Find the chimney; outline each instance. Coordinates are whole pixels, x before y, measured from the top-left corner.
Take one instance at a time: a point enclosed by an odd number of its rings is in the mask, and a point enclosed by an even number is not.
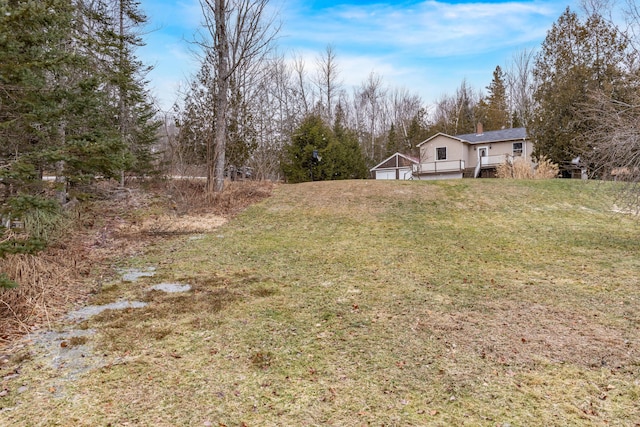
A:
[[[477,130],[476,134],[479,135],[483,135],[483,126],[481,122],[478,122],[477,125]]]

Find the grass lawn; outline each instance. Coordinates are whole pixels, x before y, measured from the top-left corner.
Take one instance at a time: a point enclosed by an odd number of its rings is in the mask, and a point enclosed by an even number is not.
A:
[[[132,283],[109,282],[95,299],[103,303],[125,298],[149,302],[144,308],[104,312],[76,326],[97,332],[87,340],[102,366],[60,381],[61,368],[52,368],[41,355],[31,351],[17,366],[18,374],[2,380],[7,393],[0,399],[0,425],[309,426],[411,425],[528,426],[608,425],[637,426],[640,421],[640,219],[613,211],[612,184],[564,180],[542,181],[511,181],[484,179],[437,182],[343,181],[278,186],[272,197],[252,207],[205,237],[179,236],[161,246],[153,246],[128,264],[157,267],[157,276]],[[167,281],[191,284],[190,292],[170,294],[147,290],[153,284]]]

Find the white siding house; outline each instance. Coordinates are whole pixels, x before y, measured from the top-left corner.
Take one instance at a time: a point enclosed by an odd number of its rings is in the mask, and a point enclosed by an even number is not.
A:
[[[493,176],[499,164],[506,162],[508,158],[522,156],[531,162],[532,142],[527,139],[525,128],[515,128],[484,132],[480,125],[477,133],[452,136],[442,133],[437,134],[419,144],[420,152],[419,163],[413,166],[413,174],[416,179],[441,179],[471,177]]]

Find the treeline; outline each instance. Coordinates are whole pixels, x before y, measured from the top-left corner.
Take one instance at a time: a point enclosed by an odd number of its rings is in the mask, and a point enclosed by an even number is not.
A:
[[[368,169],[395,152],[418,156],[418,143],[439,132],[455,135],[474,132],[478,122],[483,122],[485,130],[525,126],[532,116],[533,96],[530,83],[533,53],[526,51],[515,56],[507,71],[497,66],[486,89],[487,93],[471,88],[464,80],[454,95],[443,95],[430,109],[418,93],[405,88],[388,86],[381,75],[372,72],[358,87],[348,88],[342,83],[339,58],[332,46],[328,46],[310,65],[297,56],[272,55],[252,67],[249,75],[236,75],[230,89],[230,112],[227,124],[227,166],[248,166],[256,179],[285,179],[296,182],[314,179],[340,179],[344,177],[369,177]],[[205,165],[208,142],[213,140],[215,112],[213,98],[216,78],[209,61],[205,59],[199,72],[191,81],[182,108],[178,109],[168,144],[175,170],[180,173],[189,169],[189,165]],[[324,151],[328,147],[350,154],[341,165],[353,165],[353,173],[314,174],[306,163],[311,162],[320,168],[335,169],[339,166],[327,163],[332,156],[324,156],[324,164],[310,157],[314,151]],[[330,145],[316,140],[313,134],[320,126],[337,141]],[[305,163],[301,170],[293,171],[292,165]],[[315,142],[301,146],[301,140],[305,138]],[[335,133],[336,127],[344,131]]]
[[[355,174],[314,174],[308,163],[320,168],[323,162],[308,156],[338,146],[353,159],[359,157],[352,169],[370,168],[396,151],[417,155],[416,144],[439,131],[453,135],[475,132],[479,122],[486,131],[512,127],[525,127],[535,144],[534,159],[545,158],[566,168],[574,164],[602,177],[605,171],[627,166],[633,159],[626,143],[610,144],[614,135],[620,135],[619,120],[626,120],[626,129],[633,129],[634,114],[638,90],[637,40],[638,14],[633,1],[614,9],[611,2],[592,0],[584,3],[580,15],[568,8],[553,25],[539,51],[527,50],[515,53],[509,63],[496,67],[486,87],[478,89],[463,81],[453,94],[444,94],[430,107],[411,89],[388,87],[380,75],[372,73],[356,88],[347,88],[341,83],[339,58],[331,45],[310,64],[298,57],[276,54],[275,37],[265,42],[258,61],[242,63],[230,78],[228,112],[226,123],[226,166],[249,166],[254,178],[302,180],[339,178]],[[204,49],[202,68],[193,80],[176,119],[178,134],[172,141],[171,150],[178,164],[207,164],[207,151],[211,152],[216,114],[214,98],[218,92],[215,60],[216,49]],[[306,139],[314,142],[301,147],[301,132],[310,132],[309,123],[317,123],[318,117],[327,130],[337,125],[348,131],[343,143],[321,144],[311,135]],[[345,148],[356,141],[359,153]],[[615,21],[611,16],[626,16],[626,22]],[[292,164],[303,164],[298,171],[292,171]],[[333,165],[325,164],[324,169],[336,169]],[[620,152],[629,154],[621,161]],[[233,4],[247,3],[237,0]]]
[[[355,142],[359,165],[364,165],[365,170],[380,159],[396,151],[411,152],[427,133],[427,111],[420,97],[406,89],[391,88],[384,84],[382,76],[372,73],[358,88],[346,88],[341,79],[339,60],[333,47],[329,46],[319,54],[314,64],[306,64],[301,58],[282,55],[272,55],[253,65],[249,71],[241,70],[234,76],[230,89],[229,117],[227,123],[227,166],[249,166],[256,179],[282,179],[294,160],[290,158],[292,145],[300,145],[299,137],[312,122],[327,128],[336,139],[331,147],[351,153]],[[215,114],[213,99],[216,76],[211,74],[212,66],[205,60],[200,71],[193,80],[177,117],[178,134],[171,148],[178,169],[186,163],[205,164],[207,142],[213,139],[215,129],[212,125]],[[315,175],[315,179],[353,175],[341,174]],[[369,173],[358,166],[357,177],[367,177]],[[326,150],[327,141],[314,146],[316,150]],[[332,132],[336,128],[344,129],[344,132]],[[332,156],[324,156],[324,163]]]

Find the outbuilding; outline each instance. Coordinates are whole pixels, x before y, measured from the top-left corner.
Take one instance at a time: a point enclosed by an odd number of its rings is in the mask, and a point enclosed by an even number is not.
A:
[[[412,179],[412,176],[414,165],[419,165],[420,159],[397,152],[380,163],[376,166],[370,169],[371,172],[374,178],[380,180],[405,180]]]

